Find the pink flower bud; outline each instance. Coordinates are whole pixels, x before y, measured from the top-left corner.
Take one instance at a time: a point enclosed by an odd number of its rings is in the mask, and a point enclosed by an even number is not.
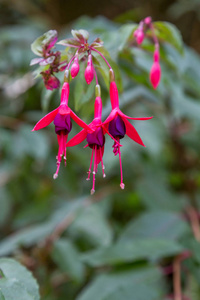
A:
[[[145,36],[143,31],[142,30],[138,30],[136,40],[139,45],[142,44],[143,41]]]
[[[160,56],[159,51],[157,48],[154,52],[154,62],[159,62]]]
[[[85,79],[88,85],[91,83],[94,77],[94,72],[93,65],[88,65],[85,70],[84,77],[85,75]]]
[[[161,75],[161,71],[160,64],[158,62],[154,62],[151,69],[150,74],[150,80],[152,85],[154,89],[156,89],[160,81]]]
[[[152,21],[151,17],[146,17],[144,20],[144,22],[146,25],[150,25],[150,24]]]
[[[79,66],[78,61],[74,61],[73,65],[72,63],[71,72],[71,77],[74,78],[78,75],[79,70]]]
[[[138,34],[138,29],[136,29],[133,34],[134,35],[132,36],[136,38]]]

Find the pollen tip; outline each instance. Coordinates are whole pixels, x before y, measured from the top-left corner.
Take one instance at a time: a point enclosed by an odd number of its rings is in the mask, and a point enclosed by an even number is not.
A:
[[[124,183],[120,183],[121,190],[122,189],[126,188],[125,187],[125,184]]]
[[[95,171],[92,172],[95,176],[96,172]]]
[[[89,179],[91,178],[86,178],[87,181],[91,180]]]
[[[103,175],[103,178],[107,177],[106,176],[105,172]]]
[[[59,175],[55,173],[53,176],[53,179],[56,179],[58,176]]]
[[[95,192],[95,190],[93,189],[91,189],[91,194],[92,196]]]

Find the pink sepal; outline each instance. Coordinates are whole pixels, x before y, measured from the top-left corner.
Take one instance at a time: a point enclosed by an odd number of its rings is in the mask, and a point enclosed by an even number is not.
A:
[[[115,82],[113,80],[110,84],[110,97],[112,109],[116,109],[114,108],[119,107],[119,99],[117,86]]]
[[[118,113],[118,109],[116,108],[112,110],[110,114],[107,118],[103,123],[105,125],[109,123],[109,122],[113,120]]]
[[[59,108],[56,108],[56,109],[46,115],[40,120],[39,120],[35,126],[32,131],[39,130],[49,125],[54,119],[58,112]]]
[[[61,100],[60,104],[62,105],[63,104],[68,105],[69,92],[70,90],[69,84],[68,82],[64,82],[61,93]]]
[[[73,120],[81,127],[87,129],[89,131],[91,131],[91,128],[83,121],[70,109],[70,115]]]
[[[126,115],[119,110],[118,113],[122,118],[124,118],[134,120],[148,120],[153,118],[153,116],[149,117],[144,117],[138,118],[130,117]]]
[[[61,115],[65,115],[70,114],[71,109],[66,105],[62,104],[63,105],[60,105],[58,109],[60,110],[58,111]]]
[[[70,147],[75,146],[78,144],[79,144],[85,140],[87,136],[87,131],[84,129],[82,130],[70,140],[67,142],[66,147]]]
[[[126,134],[133,140],[139,144],[145,147],[145,146],[140,137],[138,133],[134,127],[133,127],[131,123],[124,118],[123,117],[124,124],[125,122],[126,130]]]

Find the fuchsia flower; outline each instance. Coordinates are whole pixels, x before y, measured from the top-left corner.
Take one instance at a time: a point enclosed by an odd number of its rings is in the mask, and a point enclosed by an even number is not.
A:
[[[97,169],[100,162],[101,164],[103,176],[104,177],[106,177],[104,170],[103,157],[104,151],[105,137],[105,133],[106,133],[111,136],[111,138],[115,140],[109,133],[107,129],[104,126],[101,120],[102,110],[102,102],[100,97],[99,96],[95,98],[94,113],[94,117],[93,121],[89,124],[89,131],[87,128],[82,130],[67,143],[67,147],[71,147],[76,145],[82,142],[86,139],[88,144],[85,147],[89,146],[92,150],[91,160],[90,163],[87,180],[90,180],[90,176],[92,167],[93,158],[94,156],[93,171],[93,183],[91,191],[91,194],[94,194],[95,190],[95,174],[97,173]],[[114,142],[118,143],[117,141]]]
[[[57,136],[59,146],[57,160],[57,169],[53,177],[54,177],[55,180],[58,176],[60,165],[62,158],[62,156],[64,156],[65,166],[66,164],[66,144],[69,132],[70,132],[72,128],[71,117],[80,127],[91,130],[90,129],[87,124],[84,123],[68,106],[69,88],[69,84],[68,82],[64,82],[62,89],[60,106],[42,118],[35,126],[32,131],[39,130],[47,126],[52,122],[54,121],[55,129]]]
[[[120,146],[120,139],[122,139],[125,135],[126,134],[133,140],[137,143],[143,146],[145,146],[136,130],[127,119],[138,120],[148,120],[152,118],[153,117],[135,118],[134,118],[124,115],[119,108],[119,100],[117,87],[115,82],[113,80],[110,84],[110,96],[112,108],[112,110],[110,114],[107,119],[103,122],[104,128],[108,129],[110,133],[115,140],[113,147],[113,152],[115,155],[119,154],[120,169],[121,177],[121,179],[120,186],[123,190],[125,186],[123,182],[123,176],[122,167]]]

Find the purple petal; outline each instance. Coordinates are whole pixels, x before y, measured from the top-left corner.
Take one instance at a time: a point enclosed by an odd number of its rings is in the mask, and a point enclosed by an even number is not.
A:
[[[109,133],[115,138],[119,137],[121,139],[125,136],[126,132],[126,128],[124,122],[120,116],[118,114],[114,119],[110,121],[109,126]]]
[[[105,142],[105,138],[103,133],[103,129],[100,127],[99,127],[92,133],[88,133],[87,136],[87,140],[88,144],[92,149],[93,145],[96,145],[100,147],[104,147],[103,146]]]
[[[62,114],[58,113],[55,118],[54,120],[55,130],[56,134],[60,135],[61,133],[61,131],[65,131],[65,134],[68,134],[70,132],[72,128],[72,124],[71,119],[69,114],[65,115],[60,115]]]

